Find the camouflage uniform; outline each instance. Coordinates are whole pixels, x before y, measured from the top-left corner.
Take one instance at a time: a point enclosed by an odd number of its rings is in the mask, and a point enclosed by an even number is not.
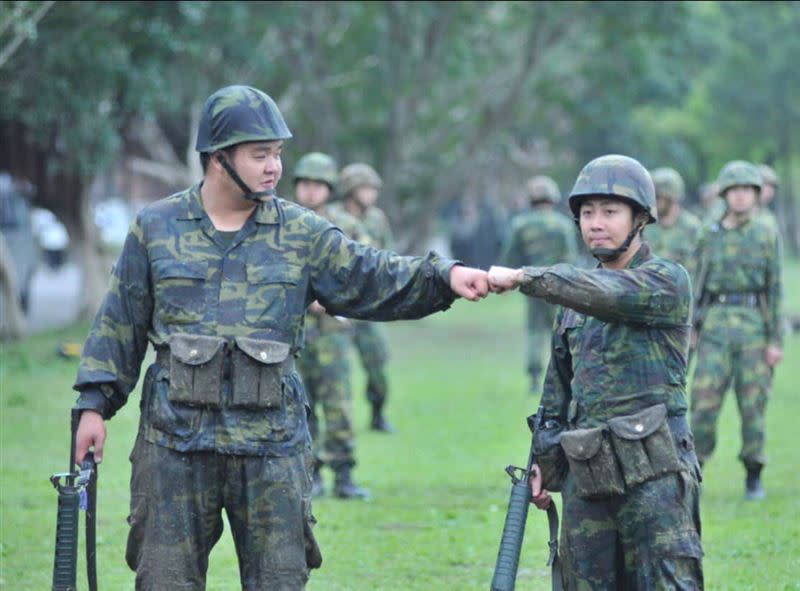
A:
[[[259,199],[255,211],[228,243],[203,209],[199,185],[145,207],[134,221],[111,277],[110,286],[84,346],[75,387],[79,391],[78,408],[95,410],[108,420],[125,404],[138,378],[148,342],[157,349],[156,362],[148,368],[143,384],[139,433],[131,458],[133,465],[128,563],[137,573],[137,589],[203,589],[209,553],[222,531],[220,512],[224,507],[231,522],[243,589],[302,589],[310,569],[320,566],[321,557],[311,530],[313,520],[310,503],[310,440],[307,421],[308,398],[292,361],[302,346],[305,309],[316,298],[330,313],[382,320],[419,317],[448,308],[453,299],[447,280],[453,263],[431,255],[424,258],[400,257],[353,242],[327,221],[304,208],[278,198]],[[225,146],[272,137],[264,130],[288,130],[274,102],[259,91],[245,87],[227,87],[208,98],[198,137],[198,152],[219,154],[219,145],[203,141],[226,127],[211,125],[222,117],[237,131]]]
[[[388,383],[386,366],[389,360],[389,351],[387,338],[382,328],[374,323],[355,321],[353,325],[353,339],[367,377],[366,396],[373,409],[372,429],[392,430],[383,417],[382,412],[388,396]],[[360,220],[364,226],[373,245],[380,249],[394,250],[395,245],[394,237],[386,215],[381,209],[373,205],[366,210]],[[382,181],[375,171],[368,165],[357,163],[348,166],[342,170],[339,191],[343,197],[347,197],[354,189],[363,184],[369,184],[380,190]],[[342,203],[336,203],[330,209],[335,212],[346,211]]]
[[[529,180],[527,186],[528,197],[534,205],[532,209],[519,213],[513,218],[510,231],[502,248],[501,264],[509,267],[534,266],[547,266],[559,262],[576,263],[578,253],[574,221],[555,209],[561,198],[557,185],[551,178],[539,176]],[[527,370],[530,376],[531,392],[539,392],[545,366],[545,360],[554,318],[554,307],[546,302],[536,299],[528,299],[527,346]],[[540,202],[551,203],[552,207],[535,206]]]
[[[668,227],[660,223],[649,228],[646,233],[646,239],[654,253],[659,257],[676,262],[683,266],[688,272],[693,281],[696,277],[697,267],[697,247],[702,229],[702,222],[693,214],[683,208],[674,224]],[[684,201],[685,193],[683,180],[677,172],[672,169],[662,168],[651,171],[657,196],[675,201],[680,204]]]
[[[702,589],[699,501],[699,471],[687,422],[686,378],[691,300],[689,276],[681,266],[654,256],[644,243],[624,270],[582,269],[567,264],[525,268],[521,292],[558,305],[542,401],[544,418],[567,426],[556,449],[568,451],[570,467],[557,485],[545,481],[543,486],[562,491],[563,523],[560,550],[565,590],[636,589]],[[637,179],[649,179],[646,170],[630,158],[607,155],[587,164],[570,196],[570,206],[577,215],[581,197],[609,194],[642,207],[637,192],[652,196],[652,188],[637,186]],[[658,467],[651,457],[632,467],[617,435],[619,421],[630,425],[629,442],[651,450],[650,437],[661,433],[659,450],[674,450],[671,463]],[[615,483],[616,489],[587,496],[582,479],[591,465],[593,477]],[[656,431],[629,422],[644,410],[651,418],[653,409],[661,413]],[[578,454],[564,442],[568,435],[592,436]],[[607,464],[592,464],[605,453],[611,454]],[[642,476],[652,460],[654,468],[647,476]]]
[[[692,427],[697,439],[697,453],[702,463],[712,455],[716,441],[716,424],[725,391],[733,383],[741,419],[742,446],[739,457],[750,472],[759,472],[766,460],[764,450],[765,409],[771,385],[772,371],[763,358],[766,345],[782,345],[782,324],[780,310],[782,296],[779,240],[775,228],[755,213],[748,221],[733,229],[726,229],[720,222],[707,227],[701,242],[701,277],[696,292],[699,301],[696,322],[702,322],[697,351],[697,363],[692,386]],[[732,186],[752,184],[760,188],[760,177],[757,169],[748,163],[734,161],[721,171],[720,195]]]

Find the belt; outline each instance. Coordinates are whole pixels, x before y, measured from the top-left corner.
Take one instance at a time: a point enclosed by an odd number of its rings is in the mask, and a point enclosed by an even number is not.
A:
[[[743,292],[739,293],[729,293],[711,294],[710,303],[713,304],[751,307],[753,308],[758,306],[758,298],[759,294],[756,292]]]

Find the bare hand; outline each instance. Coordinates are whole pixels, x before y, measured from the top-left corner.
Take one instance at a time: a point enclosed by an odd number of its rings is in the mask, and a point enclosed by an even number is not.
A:
[[[531,473],[529,481],[531,487],[532,499],[531,501],[538,509],[543,510],[547,509],[552,501],[552,498],[547,490],[542,488],[542,480],[541,473],[537,465],[534,464],[531,469]]]
[[[459,265],[455,265],[450,271],[449,278],[450,289],[459,296],[471,301],[477,301],[485,297],[489,293],[488,277],[486,271],[469,267]]]
[[[774,345],[768,345],[765,350],[764,357],[765,361],[769,367],[775,367],[783,358],[783,351],[781,347]]]
[[[94,446],[95,463],[102,463],[104,443],[106,438],[106,428],[102,416],[95,411],[89,410],[84,410],[81,414],[80,420],[76,435],[76,451],[75,462],[79,464],[83,461],[85,454]]]
[[[489,284],[492,292],[497,293],[502,293],[508,290],[517,288],[524,278],[524,274],[522,269],[515,269],[499,266],[492,266],[488,273]]]
[[[316,300],[310,304],[308,308],[308,312],[315,315],[321,315],[326,313],[326,309]]]

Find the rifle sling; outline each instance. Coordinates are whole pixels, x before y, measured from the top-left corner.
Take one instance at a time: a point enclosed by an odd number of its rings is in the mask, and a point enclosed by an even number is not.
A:
[[[558,539],[559,521],[558,512],[554,502],[551,502],[547,510],[549,533],[549,539],[548,543],[550,550],[549,558],[547,563],[551,568],[552,591],[563,591],[563,585],[560,561],[558,554]]]

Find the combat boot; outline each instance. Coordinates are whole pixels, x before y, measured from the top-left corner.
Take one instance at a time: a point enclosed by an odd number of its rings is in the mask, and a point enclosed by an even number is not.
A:
[[[321,474],[321,464],[317,463],[314,468],[312,479],[312,485],[311,494],[313,498],[324,496],[326,492]]]
[[[760,475],[763,466],[747,467],[746,487],[745,496],[746,500],[761,500],[765,498],[765,491],[761,482]]]
[[[394,427],[387,421],[383,415],[382,410],[383,404],[374,402],[372,404],[372,416],[370,426],[371,430],[387,433],[394,433],[395,431]]]
[[[351,466],[343,466],[336,470],[336,475],[334,487],[334,495],[339,498],[348,499],[370,499],[371,495],[370,491],[355,484],[351,477]]]

